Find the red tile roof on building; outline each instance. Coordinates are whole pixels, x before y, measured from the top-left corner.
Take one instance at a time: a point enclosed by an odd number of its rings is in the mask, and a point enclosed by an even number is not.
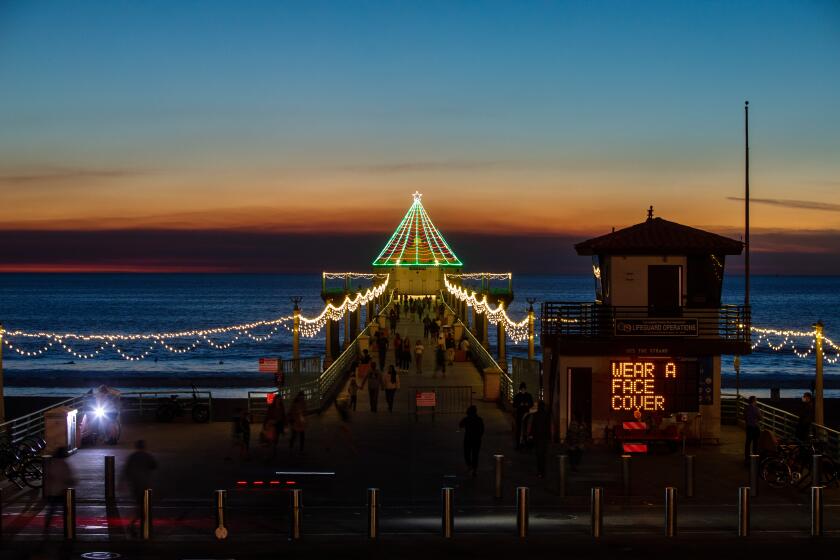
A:
[[[659,218],[650,217],[644,222],[576,244],[575,249],[579,255],[615,254],[652,255],[683,255],[714,254],[735,255],[742,254],[743,242]]]

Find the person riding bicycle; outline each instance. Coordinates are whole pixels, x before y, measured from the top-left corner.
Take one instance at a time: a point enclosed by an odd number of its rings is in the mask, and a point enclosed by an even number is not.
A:
[[[107,444],[116,444],[119,436],[120,396],[120,391],[110,388],[103,384],[99,386],[94,394],[94,399],[97,410],[103,410],[102,422],[104,434]]]

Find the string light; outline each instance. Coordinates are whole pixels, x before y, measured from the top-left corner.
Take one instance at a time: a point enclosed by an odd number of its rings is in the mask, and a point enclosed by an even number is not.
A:
[[[480,301],[475,297],[476,293],[474,290],[471,294],[466,290],[449,282],[448,278],[449,274],[444,274],[444,283],[447,290],[451,294],[460,300],[465,302],[474,308],[476,312],[486,314],[488,321],[492,324],[498,324],[504,322],[506,331],[510,338],[515,344],[528,339],[529,333],[529,317],[526,317],[519,322],[515,322],[508,316],[501,303],[495,308],[491,307],[487,299],[486,293]]]
[[[374,279],[378,277],[384,276],[384,274],[374,273],[343,272],[323,272],[322,275],[324,279]]]
[[[372,262],[373,266],[461,266],[462,262],[457,257],[432,222],[420,201],[422,193],[416,192],[413,195],[413,203],[377,258]]]
[[[79,359],[91,359],[97,357],[107,348],[111,348],[122,358],[128,361],[138,361],[147,358],[157,346],[173,354],[184,354],[198,348],[202,343],[216,350],[227,350],[244,337],[258,343],[270,340],[282,327],[291,332],[290,324],[294,322],[295,314],[274,319],[206,329],[195,329],[171,332],[126,334],[122,333],[99,333],[89,334],[45,332],[30,332],[21,330],[5,331],[0,326],[0,341],[11,350],[23,357],[38,357],[50,350],[53,346],[58,345],[67,353]],[[376,286],[355,294],[352,298],[347,294],[339,307],[329,302],[320,314],[311,318],[299,314],[299,335],[309,338],[316,337],[328,320],[340,321],[348,311],[352,312],[385,293],[390,278],[388,274],[369,275],[385,279]],[[10,338],[35,339],[47,339],[43,346],[34,350],[28,350],[13,342]],[[81,352],[74,347],[73,343],[95,343],[96,349],[89,352]],[[136,354],[131,354],[123,348],[125,343],[143,345],[143,350]],[[176,346],[167,341],[189,339],[185,346]],[[253,329],[271,327],[265,334],[253,334]],[[224,343],[210,337],[234,335]]]
[[[788,348],[799,358],[808,358],[816,351],[816,330],[806,331],[773,329],[752,326],[750,330],[758,335],[751,346],[754,351],[763,345],[772,351],[781,352]],[[840,359],[840,347],[830,339],[822,335],[823,347],[823,361],[830,364],[836,364]],[[806,347],[802,350],[803,344],[797,344],[797,339],[807,339],[804,343]],[[834,352],[833,356],[826,352],[826,347]]]
[[[457,278],[467,280],[481,280],[485,279],[492,280],[510,280],[512,277],[512,273],[508,272],[509,273],[471,273],[449,274],[446,275],[451,278]]]

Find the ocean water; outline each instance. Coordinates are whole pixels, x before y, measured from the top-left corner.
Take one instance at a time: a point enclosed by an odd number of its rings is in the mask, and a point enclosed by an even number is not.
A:
[[[321,312],[321,275],[139,274],[0,274],[0,319],[7,330],[95,333],[105,332],[138,333],[205,328],[263,320],[291,314],[291,297],[301,297],[301,312],[308,317]],[[281,327],[267,342],[256,342],[243,337],[226,350],[216,350],[205,344],[186,354],[173,354],[159,347],[145,360],[130,363],[108,348],[93,360],[78,359],[56,346],[39,357],[22,357],[5,347],[3,354],[7,394],[76,394],[106,380],[121,388],[137,386],[164,388],[194,384],[212,388],[215,396],[241,396],[250,388],[270,387],[271,377],[256,371],[259,357],[291,357],[291,333]],[[752,281],[753,318],[755,326],[807,330],[818,319],[825,321],[826,335],[840,342],[840,277],[757,276]],[[595,284],[589,276],[555,276],[523,275],[514,277],[515,300],[509,312],[514,318],[522,317],[528,308],[527,298],[543,301],[592,301]],[[775,352],[762,347],[742,360],[742,375],[814,375],[814,358],[800,359],[789,351]],[[727,277],[724,286],[724,303],[743,302],[743,278]],[[313,338],[301,338],[301,356],[323,355],[324,331]],[[508,357],[527,355],[526,344],[508,345]],[[42,346],[40,342],[11,339],[22,348],[35,350]],[[122,348],[130,354],[139,353],[148,346],[127,344]],[[733,373],[732,357],[724,358],[724,373]],[[840,364],[826,366],[826,374],[840,374]],[[227,335],[212,338],[218,344],[230,343],[231,337]],[[76,349],[82,352],[96,349],[92,344],[79,344]],[[490,329],[490,341],[495,346],[495,329]],[[366,280],[354,281],[354,285],[367,286]]]

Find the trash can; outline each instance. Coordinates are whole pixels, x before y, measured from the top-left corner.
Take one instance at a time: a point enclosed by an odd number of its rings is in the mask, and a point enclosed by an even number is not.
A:
[[[62,406],[53,408],[48,410],[44,413],[44,423],[45,427],[44,438],[46,445],[43,453],[49,455],[54,455],[59,448],[65,448],[69,454],[75,451],[78,445],[77,418],[77,410]]]
[[[484,391],[483,400],[490,402],[495,402],[499,400],[500,394],[500,373],[496,368],[488,367],[483,371],[483,385]]]

